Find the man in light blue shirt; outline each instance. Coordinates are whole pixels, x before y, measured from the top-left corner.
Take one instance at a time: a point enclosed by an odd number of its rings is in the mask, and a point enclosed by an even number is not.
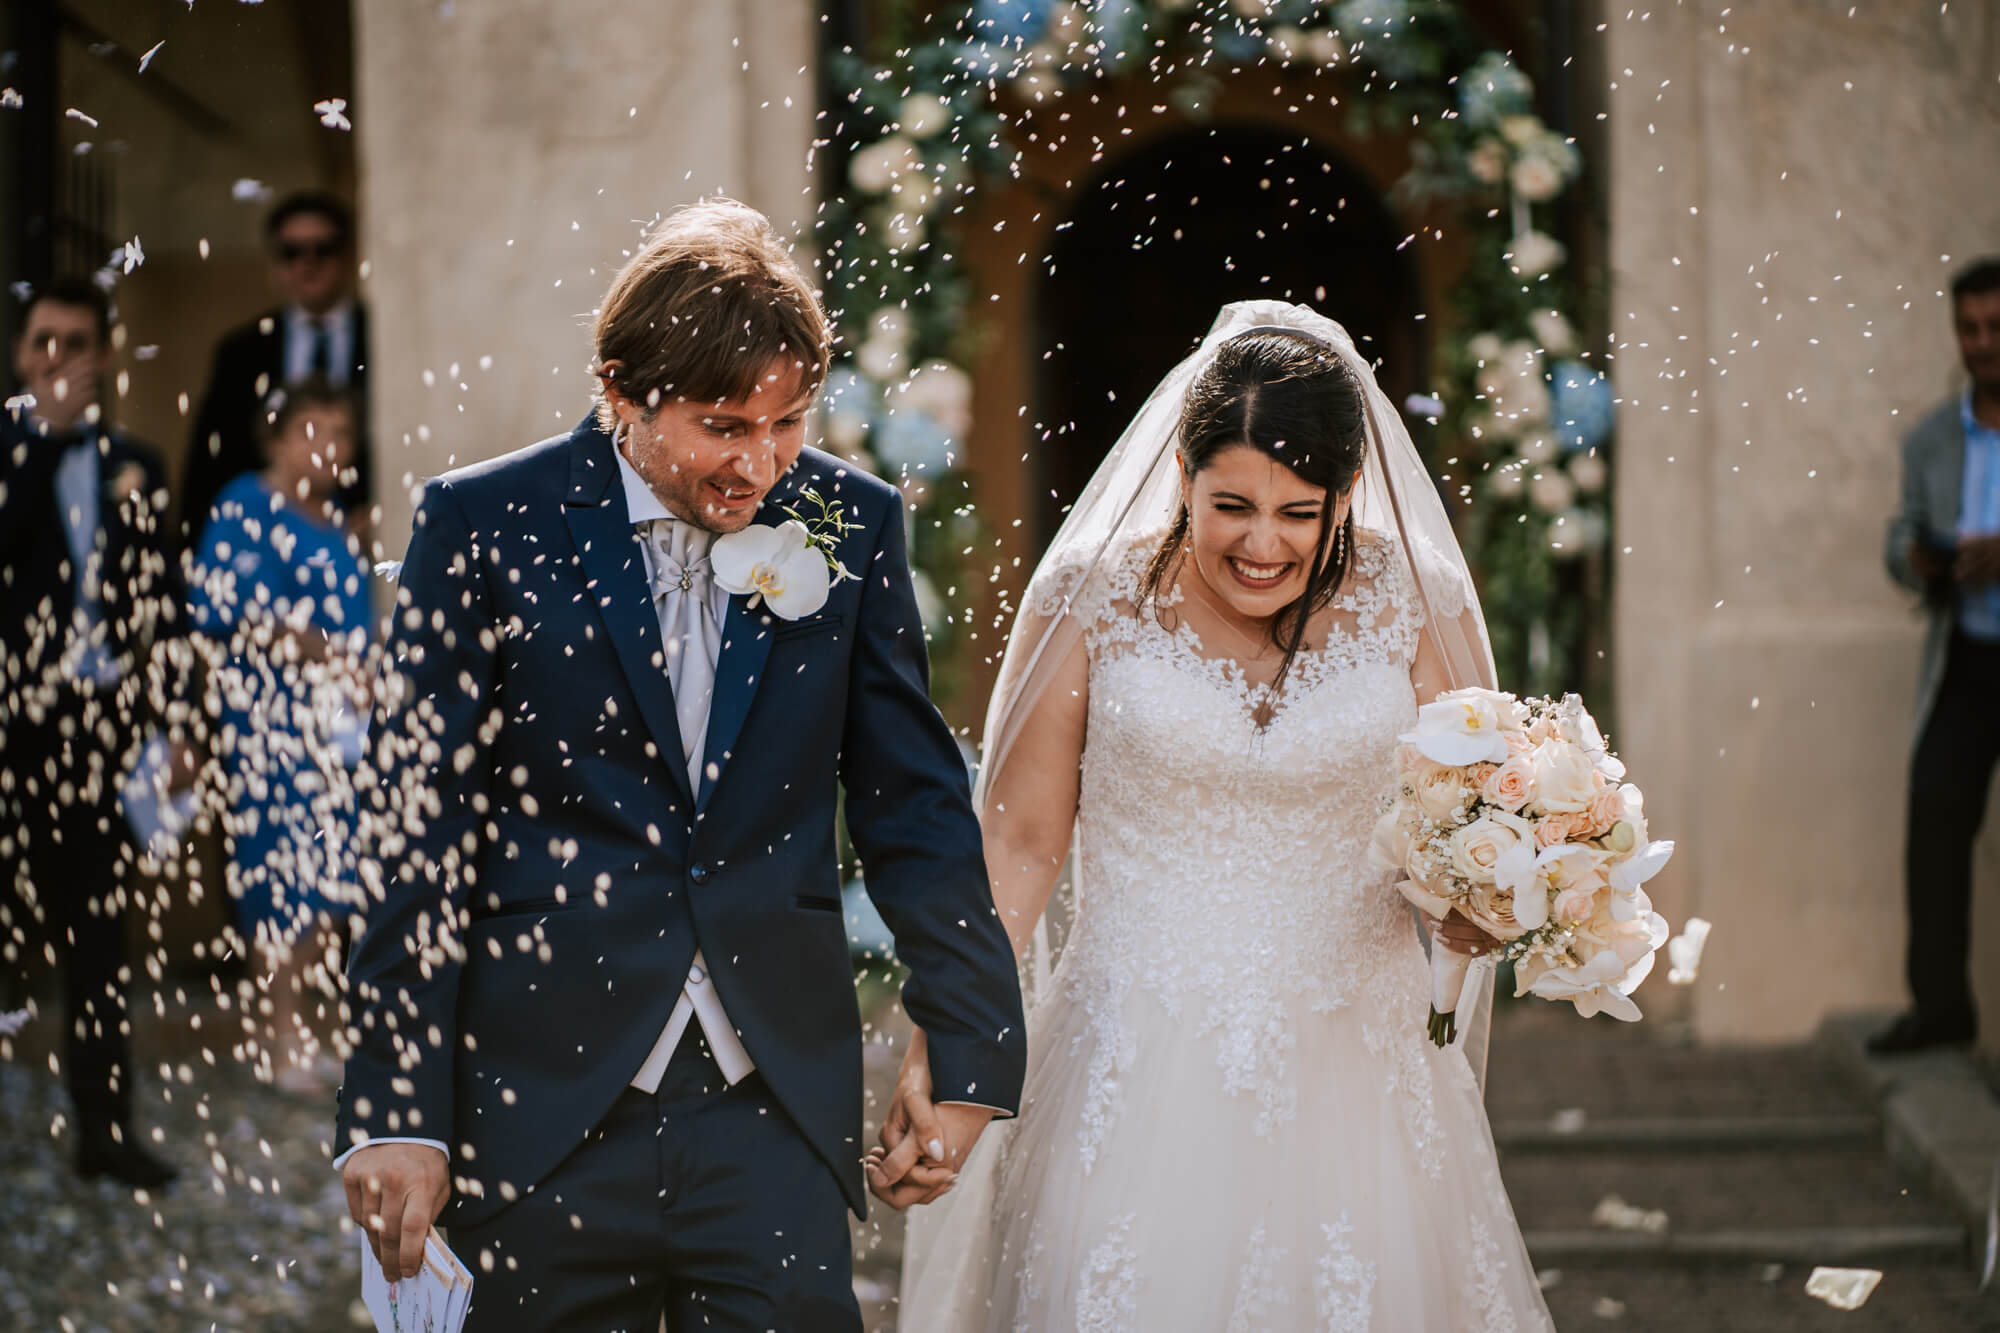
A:
[[[1896,1054],[1974,1040],[1978,1026],[1967,967],[1973,855],[2000,751],[2000,713],[1990,696],[2000,681],[2000,257],[1979,260],[1959,275],[1951,287],[1954,325],[1969,387],[1926,416],[1904,441],[1901,510],[1891,524],[1886,559],[1892,578],[1922,594],[1930,614],[1911,775],[1905,866],[1910,929],[1906,968],[1914,1007],[1870,1043],[1877,1054]]]

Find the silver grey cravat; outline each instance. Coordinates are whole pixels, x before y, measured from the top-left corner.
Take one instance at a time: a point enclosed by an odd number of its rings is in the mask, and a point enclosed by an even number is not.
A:
[[[700,794],[704,749],[721,634],[713,603],[713,582],[708,555],[712,534],[679,520],[653,519],[641,523],[651,589],[660,624],[668,672],[692,793]],[[691,1021],[698,1024],[727,1083],[735,1084],[756,1067],[729,1020],[710,977],[704,953],[697,949],[681,996],[649,1055],[630,1083],[647,1092],[656,1091],[668,1062]]]
[[[687,522],[655,519],[648,524],[649,576],[661,627],[668,674],[692,790],[700,791],[704,743],[711,704],[721,634],[712,603],[713,584],[708,555],[712,535]]]

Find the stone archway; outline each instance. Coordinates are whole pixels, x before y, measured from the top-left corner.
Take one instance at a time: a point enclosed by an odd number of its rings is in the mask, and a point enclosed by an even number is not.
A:
[[[1056,231],[1034,295],[1033,337],[1042,354],[1034,381],[1035,413],[1047,432],[1028,459],[1036,479],[1033,524],[1037,545],[1047,541],[1147,392],[1199,339],[1224,303],[1272,297],[1308,303],[1346,325],[1363,351],[1378,360],[1384,385],[1395,401],[1424,381],[1417,270],[1402,229],[1364,171],[1318,142],[1262,125],[1239,124],[1169,135],[1111,162],[1077,192]]]

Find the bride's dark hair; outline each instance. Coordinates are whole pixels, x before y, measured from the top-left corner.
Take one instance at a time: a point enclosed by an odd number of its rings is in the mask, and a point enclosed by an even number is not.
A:
[[[1258,328],[1227,339],[1186,393],[1176,431],[1184,475],[1192,480],[1224,449],[1247,443],[1288,468],[1305,483],[1324,488],[1327,496],[1313,567],[1302,595],[1271,619],[1271,643],[1285,653],[1273,684],[1281,684],[1302,646],[1310,617],[1332,601],[1354,559],[1352,506],[1337,532],[1332,518],[1337,498],[1351,489],[1366,457],[1367,437],[1361,389],[1337,352],[1305,334]],[[1141,580],[1139,602],[1156,604],[1189,540],[1191,516],[1184,501]]]

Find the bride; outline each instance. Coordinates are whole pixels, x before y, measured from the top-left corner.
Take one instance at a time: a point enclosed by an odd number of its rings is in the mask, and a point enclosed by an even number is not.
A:
[[[958,1174],[921,1096],[886,1126],[869,1177],[892,1202],[951,1194],[911,1225],[899,1323],[915,1330],[1545,1330],[1551,1326],[1498,1171],[1479,1089],[1484,1024],[1470,1021],[1457,1048],[1435,1049],[1424,1035],[1429,989],[1421,939],[1389,876],[1369,868],[1368,837],[1389,792],[1392,754],[1420,704],[1447,688],[1492,680],[1483,622],[1442,506],[1399,420],[1342,327],[1301,306],[1252,301],[1226,307],[1201,347],[1153,393],[1074,510],[1030,583],[989,712],[980,805],[996,905],[1031,972],[1029,1080],[1020,1120],[990,1130]],[[1043,915],[1067,865],[1074,902],[1066,940],[1050,973]],[[1436,946],[1477,953],[1487,939],[1458,919],[1433,928]],[[919,1031],[903,1067],[904,1091],[927,1092],[927,1051]]]

